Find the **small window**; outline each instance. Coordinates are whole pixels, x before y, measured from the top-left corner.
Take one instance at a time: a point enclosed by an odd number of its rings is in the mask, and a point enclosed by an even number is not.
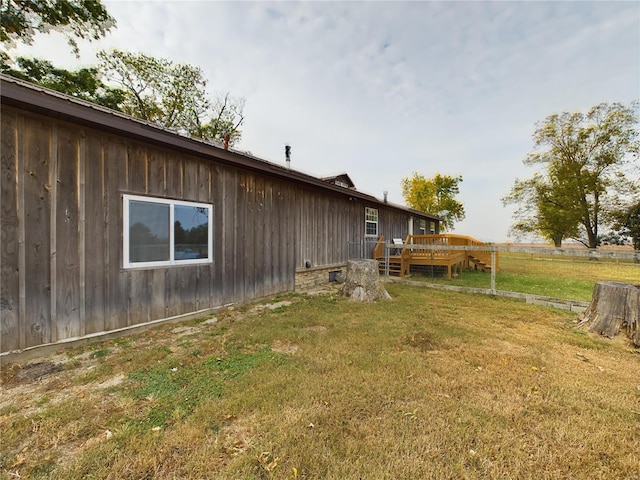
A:
[[[149,267],[204,263],[212,262],[212,205],[129,195],[124,195],[123,215],[124,231],[123,238],[124,268]]]
[[[365,209],[365,236],[378,236],[378,211],[379,210],[367,207]]]
[[[434,221],[431,221],[430,224],[430,232],[431,234],[435,234],[436,232],[436,225]]]
[[[426,220],[420,220],[419,223],[419,230],[422,235],[426,234]]]

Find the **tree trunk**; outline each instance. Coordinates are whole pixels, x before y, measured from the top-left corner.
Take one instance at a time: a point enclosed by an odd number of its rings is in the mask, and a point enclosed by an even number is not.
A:
[[[378,266],[378,261],[371,259],[348,260],[345,281],[341,289],[341,295],[347,296],[356,301],[367,302],[391,298],[379,279]]]
[[[591,303],[585,312],[578,317],[579,323],[577,327],[612,338],[619,333],[621,329],[625,330],[628,336],[636,347],[640,347],[640,285],[634,285],[617,282],[597,282],[594,289]]]

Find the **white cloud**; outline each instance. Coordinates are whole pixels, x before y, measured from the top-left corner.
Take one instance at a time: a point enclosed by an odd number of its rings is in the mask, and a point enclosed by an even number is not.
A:
[[[515,178],[534,174],[520,162],[531,149],[534,124],[553,112],[588,108],[602,101],[629,101],[640,97],[640,6],[633,2],[180,2],[106,1],[107,8],[118,20],[118,27],[106,40],[82,46],[82,63],[95,62],[94,52],[100,48],[119,47],[201,66],[214,89],[246,97],[246,121],[241,148],[272,161],[284,161],[284,143],[293,145],[293,167],[317,175],[346,170],[361,190],[381,196],[388,189],[390,202],[402,203],[400,180],[415,170],[429,176],[437,172],[463,175],[460,198],[465,202],[467,218],[456,230],[487,240],[505,240],[512,213],[503,208],[499,198],[508,192]],[[30,50],[67,66],[77,64],[63,41],[47,41]]]

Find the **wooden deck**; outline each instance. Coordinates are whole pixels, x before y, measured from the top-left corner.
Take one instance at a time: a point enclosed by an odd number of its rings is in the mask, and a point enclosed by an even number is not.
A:
[[[462,250],[430,249],[429,246],[476,247],[488,246],[486,244],[468,236],[449,234],[431,234],[429,235],[408,235],[403,244],[395,248],[389,256],[389,274],[402,277],[410,275],[413,267],[415,272],[420,266],[445,267],[447,278],[451,279],[452,275],[460,274],[463,269],[491,272],[491,253],[488,248],[486,251],[476,250],[466,251]],[[381,237],[373,252],[373,258],[378,260],[382,272],[385,267],[385,239]],[[497,271],[498,265],[498,255],[496,251],[495,258]]]

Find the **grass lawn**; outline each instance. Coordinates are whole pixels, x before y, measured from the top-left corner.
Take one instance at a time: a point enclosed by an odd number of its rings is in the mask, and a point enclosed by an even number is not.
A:
[[[352,303],[331,293],[313,297],[302,295],[284,296],[266,304],[219,312],[217,317],[164,326],[147,333],[61,353],[23,368],[4,366],[0,413],[2,478],[95,479],[494,479],[633,479],[640,473],[640,355],[624,337],[610,340],[573,330],[575,314],[506,299],[390,284],[386,286],[394,300],[370,304]]]
[[[640,285],[640,265],[629,262],[591,261],[576,257],[557,257],[503,252],[499,254],[499,271],[496,277],[496,288],[500,290],[539,295],[572,300],[590,301],[595,283],[599,281],[616,281]],[[450,280],[443,276],[412,275],[411,279],[435,283],[489,289],[491,285],[491,278],[489,273],[478,271],[464,271],[461,275]]]

